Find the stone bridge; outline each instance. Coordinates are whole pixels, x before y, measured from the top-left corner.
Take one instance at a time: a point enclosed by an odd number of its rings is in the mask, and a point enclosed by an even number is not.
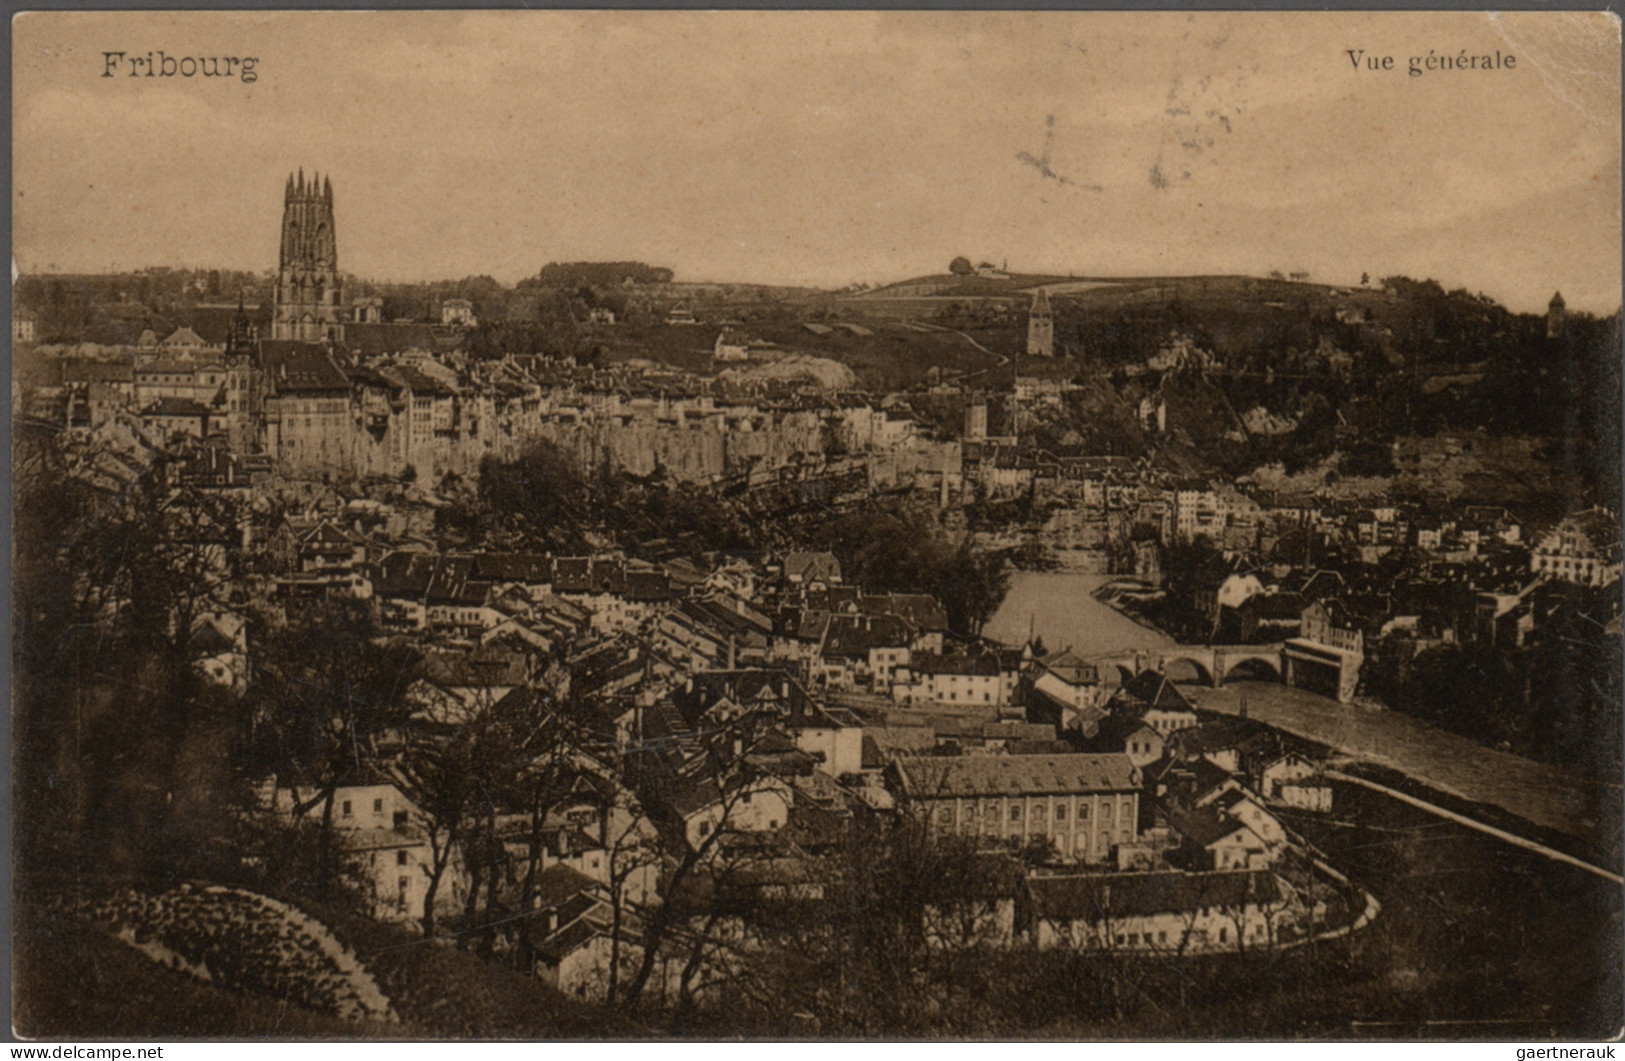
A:
[[[1285,679],[1284,643],[1241,645],[1177,645],[1156,649],[1140,649],[1088,657],[1099,669],[1103,684],[1120,684],[1147,670],[1167,672],[1181,663],[1195,671],[1198,681],[1215,687],[1222,686],[1238,667],[1246,665],[1245,676],[1249,679],[1267,678],[1280,681]]]

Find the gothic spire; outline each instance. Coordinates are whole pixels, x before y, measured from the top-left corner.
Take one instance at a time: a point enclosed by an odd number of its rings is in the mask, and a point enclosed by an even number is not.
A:
[[[323,177],[323,198],[330,202],[332,199],[332,191],[329,177]]]

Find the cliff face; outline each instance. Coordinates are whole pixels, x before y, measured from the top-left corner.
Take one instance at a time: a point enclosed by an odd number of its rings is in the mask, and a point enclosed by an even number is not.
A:
[[[701,421],[644,416],[608,415],[578,420],[529,418],[511,422],[471,406],[463,423],[444,431],[391,418],[352,416],[331,417],[321,425],[280,432],[266,441],[285,471],[293,474],[396,475],[409,465],[435,481],[450,471],[466,477],[477,473],[483,458],[513,459],[532,439],[548,442],[572,457],[581,468],[610,468],[644,477],[660,469],[677,481],[694,482],[802,462],[825,455],[827,442],[843,450],[883,449],[886,442],[872,415],[838,418],[827,425],[818,411],[716,415]]]
[[[745,472],[759,464],[777,466],[824,454],[823,432],[816,415],[790,414],[777,424],[755,428],[742,424],[735,428],[700,427],[690,428],[652,423],[599,423],[587,425],[544,424],[535,435],[573,456],[584,467],[608,467],[642,477],[661,469],[675,480],[691,482]]]

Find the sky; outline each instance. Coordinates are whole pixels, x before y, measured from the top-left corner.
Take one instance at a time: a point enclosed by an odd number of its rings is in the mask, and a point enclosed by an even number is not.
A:
[[[1518,311],[1537,311],[1560,289],[1572,310],[1613,313],[1621,297],[1620,34],[1604,13],[732,12],[33,12],[13,22],[13,265],[24,272],[129,269],[152,265],[275,269],[284,180],[299,167],[332,178],[340,268],[367,279],[409,281],[487,274],[510,284],[551,261],[635,259],[675,269],[678,279],[828,286],[889,282],[941,271],[958,254],[1024,271],[1099,276],[1298,272],[1331,284],[1401,274],[1485,293]],[[130,76],[129,58],[161,51],[172,57],[255,57],[254,79]],[[1426,59],[1514,55],[1512,69],[1427,70]],[[106,52],[126,53],[108,78]]]

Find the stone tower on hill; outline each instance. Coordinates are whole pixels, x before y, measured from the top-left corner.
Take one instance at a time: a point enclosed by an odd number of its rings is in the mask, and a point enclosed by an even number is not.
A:
[[[1049,358],[1054,356],[1054,328],[1052,312],[1046,291],[1040,287],[1034,298],[1029,314],[1026,354],[1030,357],[1042,357]]]
[[[343,281],[337,267],[333,199],[330,181],[313,176],[307,185],[301,168],[296,178],[291,174],[287,181],[281,236],[279,269],[271,328],[272,340],[342,341],[344,314]]]
[[[1553,339],[1562,338],[1566,324],[1566,305],[1560,292],[1554,294],[1548,305],[1547,326],[1547,339]]]

